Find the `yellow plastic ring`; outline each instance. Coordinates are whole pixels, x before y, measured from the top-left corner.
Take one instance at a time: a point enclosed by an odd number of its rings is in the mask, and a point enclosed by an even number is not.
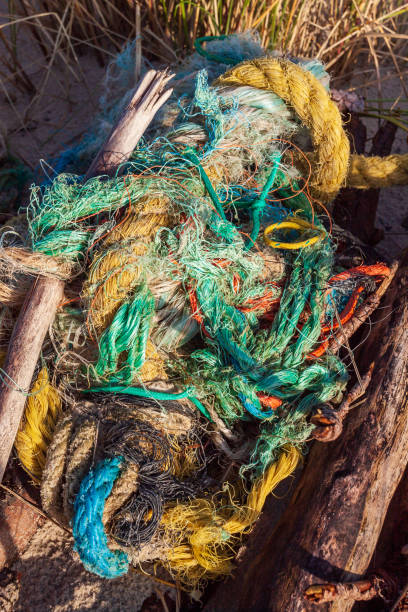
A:
[[[264,231],[264,238],[267,245],[273,248],[286,249],[294,250],[304,248],[312,245],[323,239],[325,236],[325,231],[319,231],[319,235],[318,235],[306,240],[298,242],[283,242],[272,240],[268,237],[275,229],[295,229],[299,230],[310,229],[317,229],[313,225],[302,219],[297,219],[290,221],[283,221],[269,225]]]

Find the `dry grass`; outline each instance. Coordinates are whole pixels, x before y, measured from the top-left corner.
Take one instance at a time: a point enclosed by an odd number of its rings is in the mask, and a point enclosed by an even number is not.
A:
[[[195,38],[199,36],[224,34],[251,29],[259,30],[263,46],[277,48],[295,55],[320,58],[332,72],[341,76],[351,71],[359,58],[365,55],[370,58],[377,70],[385,56],[392,60],[396,68],[408,60],[403,56],[407,45],[408,4],[402,0],[251,0],[142,0],[140,4],[144,53],[152,58],[168,62],[192,49]],[[0,54],[0,62],[8,71],[12,70],[23,87],[32,88],[32,83],[19,62],[17,28],[29,27],[45,57],[49,59],[51,55],[64,53],[68,57],[75,58],[77,49],[86,46],[94,50],[102,62],[105,55],[121,49],[126,41],[134,37],[136,29],[136,2],[132,0],[21,0],[8,0],[8,13],[4,15],[4,26],[9,26],[9,35],[0,34],[6,53]]]

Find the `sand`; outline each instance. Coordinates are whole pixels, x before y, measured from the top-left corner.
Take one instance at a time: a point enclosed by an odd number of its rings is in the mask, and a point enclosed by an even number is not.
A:
[[[77,555],[73,550],[73,541],[71,537],[54,524],[47,522],[34,536],[28,548],[19,561],[12,566],[11,582],[0,591],[0,612],[63,612],[96,610],[111,612],[138,611],[147,597],[162,587],[149,578],[134,572],[114,580],[105,580],[85,571]]]

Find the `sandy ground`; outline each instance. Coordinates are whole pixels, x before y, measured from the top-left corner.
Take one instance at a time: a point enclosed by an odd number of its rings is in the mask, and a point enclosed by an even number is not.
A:
[[[34,96],[22,92],[11,86],[0,91],[0,146],[7,147],[15,155],[21,157],[33,170],[41,159],[45,160],[57,155],[61,150],[78,142],[96,111],[102,85],[104,70],[92,55],[79,56],[79,63],[71,62],[71,73],[61,60],[56,60],[55,69],[44,79],[43,61],[38,60],[34,46],[29,42],[24,49],[21,60],[34,83],[38,84],[38,92]],[[25,553],[12,569],[14,579],[2,589],[0,596],[0,610],[5,612],[16,611],[26,612],[107,610],[114,612],[139,610],[144,599],[154,591],[156,584],[149,579],[133,573],[123,578],[112,581],[103,580],[84,571],[76,554],[72,552],[72,539],[50,522],[40,528]],[[381,196],[377,225],[385,230],[385,238],[377,247],[380,252],[396,255],[408,244],[408,231],[400,224],[408,215],[408,187],[385,189]],[[384,83],[384,97],[396,98],[400,92],[400,85],[397,78]],[[408,149],[406,133],[399,129],[394,147],[394,153],[404,152]],[[360,87],[359,92],[370,98],[378,97],[375,88],[371,87],[366,91]]]
[[[37,531],[25,553],[13,566],[10,584],[0,590],[0,612],[70,612],[74,610],[82,612],[93,610],[112,612],[138,611],[144,602],[157,588],[163,589],[149,578],[134,572],[114,580],[105,580],[85,571],[77,554],[73,552],[73,539],[52,523],[47,523]]]

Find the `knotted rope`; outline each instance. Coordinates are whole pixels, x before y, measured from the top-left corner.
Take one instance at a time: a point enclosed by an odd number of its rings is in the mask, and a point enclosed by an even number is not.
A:
[[[287,135],[288,126],[271,134],[275,121],[271,91],[287,103],[309,130],[314,148],[309,184],[315,197],[331,200],[349,176],[365,172],[350,155],[350,149],[338,109],[316,77],[293,61],[262,58],[240,64],[215,81],[229,89],[228,101],[199,72],[196,89],[187,106],[180,99],[168,133],[145,142],[135,151],[124,176],[81,183],[67,175],[56,179],[41,196],[34,190],[29,214],[32,246],[50,259],[57,254],[70,266],[92,262],[82,293],[94,363],[88,364],[87,388],[74,388],[91,394],[92,402],[80,401],[67,416],[62,414],[51,443],[44,437],[43,450],[49,444],[40,490],[44,509],[67,525],[72,524],[75,545],[86,568],[108,579],[126,573],[129,561],[160,560],[175,576],[193,588],[202,580],[230,573],[236,547],[260,515],[268,494],[297,467],[303,447],[315,425],[310,421],[311,410],[329,401],[338,402],[347,382],[347,369],[339,357],[328,350],[328,335],[351,317],[386,267],[360,267],[333,276],[334,250],[331,235],[313,209],[307,185],[299,187],[286,167],[282,140],[273,136]],[[232,457],[242,465],[229,476],[234,488],[226,483],[225,467]],[[262,107],[246,107],[259,94],[251,87],[264,90]],[[248,89],[246,101],[236,104],[235,92],[244,85]],[[387,176],[401,176],[400,161],[390,165]],[[271,253],[279,263],[278,270],[267,263]],[[161,119],[160,129],[170,124]]]

